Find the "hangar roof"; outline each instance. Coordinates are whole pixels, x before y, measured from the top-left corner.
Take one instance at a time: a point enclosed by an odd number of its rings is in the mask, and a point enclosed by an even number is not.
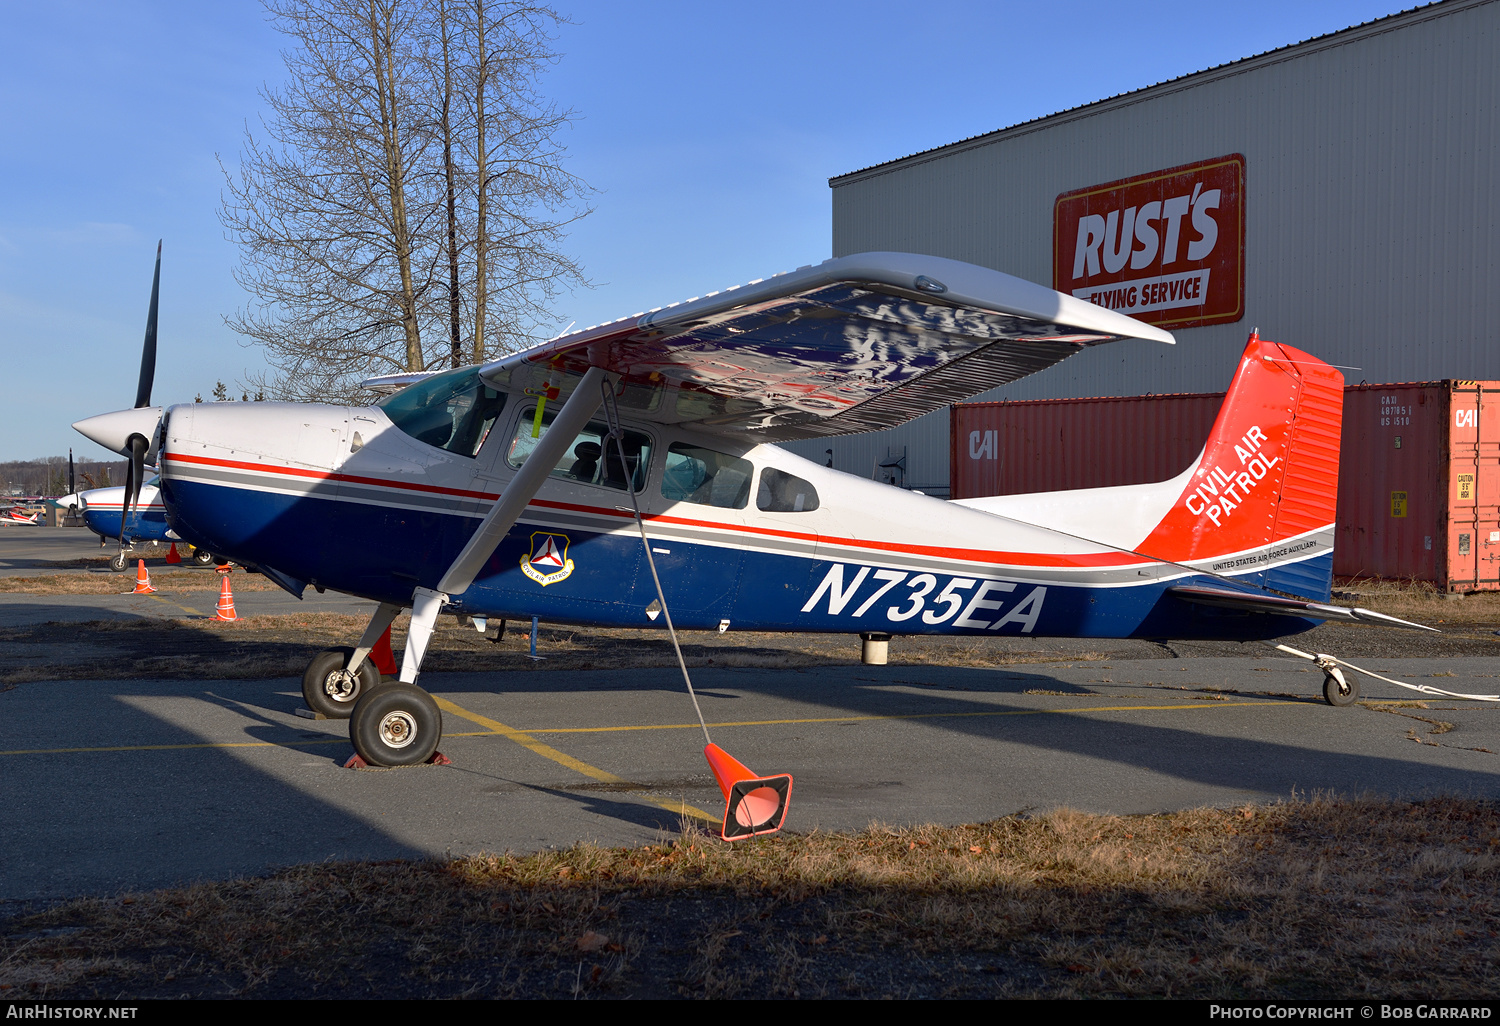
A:
[[[1487,3],[1494,0],[1435,0],[1429,3],[1333,32],[1143,87],[1072,108],[1046,115],[832,177],[828,180],[830,187],[846,184],[851,180],[913,161],[933,159],[949,152],[997,141],[999,137],[1020,130],[1035,131],[1054,123],[1094,114],[1105,108],[1144,101],[1154,96],[1196,86],[1215,79],[1291,59],[1331,46],[1342,45],[1354,39],[1396,30],[1423,21]]]

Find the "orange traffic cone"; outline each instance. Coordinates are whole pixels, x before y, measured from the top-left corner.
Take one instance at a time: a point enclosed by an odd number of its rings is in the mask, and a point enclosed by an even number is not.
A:
[[[761,778],[716,745],[709,743],[703,750],[726,801],[726,809],[721,835],[726,842],[775,832],[781,829],[787,811],[793,781],[789,774]]]
[[[170,565],[180,564],[182,560],[180,555],[177,550],[174,542],[173,542],[165,559],[165,562]]]
[[[369,654],[369,658],[382,676],[395,676],[399,674],[399,670],[395,660],[391,645],[391,628],[388,626]]]
[[[146,594],[153,593],[157,590],[152,584],[147,570],[144,564],[144,559],[138,560],[138,570],[135,588],[131,594]]]
[[[228,574],[223,574],[221,588],[217,609],[217,618],[226,621],[234,621],[238,619],[236,613]]]

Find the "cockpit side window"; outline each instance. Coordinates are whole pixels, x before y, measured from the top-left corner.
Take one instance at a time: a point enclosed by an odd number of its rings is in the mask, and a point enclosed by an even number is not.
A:
[[[724,508],[743,509],[747,506],[751,480],[754,472],[753,464],[745,459],[684,443],[673,443],[668,451],[661,489],[664,498]]]
[[[762,511],[773,512],[804,512],[818,509],[819,503],[817,492],[811,483],[799,477],[771,468],[766,468],[762,472],[759,488],[757,492],[757,508]]]
[[[419,441],[470,458],[476,455],[505,405],[505,395],[486,385],[479,377],[477,369],[472,367],[446,372],[410,385],[377,403],[396,427]]]
[[[608,429],[604,423],[590,422],[577,436],[551,472],[551,476],[576,482],[624,490],[627,486],[626,468],[630,471],[631,489],[638,492],[644,487],[651,459],[651,438],[643,433],[624,430],[623,467],[621,461],[622,454],[611,440],[607,445]],[[519,470],[551,425],[556,414],[544,411],[538,426],[533,406],[523,411],[507,453],[507,463]]]

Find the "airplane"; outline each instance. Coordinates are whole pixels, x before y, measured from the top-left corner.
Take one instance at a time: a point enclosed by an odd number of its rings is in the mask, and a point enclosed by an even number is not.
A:
[[[356,646],[323,651],[309,665],[302,692],[312,710],[349,719],[354,749],[370,766],[411,766],[433,759],[443,728],[437,704],[416,684],[435,622],[444,610],[482,629],[489,617],[624,628],[851,633],[876,642],[900,635],[1257,640],[1294,636],[1332,618],[1421,627],[1376,613],[1329,604],[1343,380],[1338,370],[1302,351],[1251,335],[1203,454],[1172,480],[1144,485],[946,501],[847,474],[798,457],[772,443],[887,428],[1051,366],[1088,348],[1125,339],[1173,345],[1169,332],[1004,273],[945,258],[864,252],[575,332],[474,367],[371,378],[365,385],[386,394],[372,406],[275,403],[151,405],[156,285],[135,408],[77,422],[83,435],[132,459],[128,510],[147,463],[161,467],[160,496],[173,530],[196,546],[253,565],[293,595],[330,589],[379,603]],[[368,656],[403,608],[412,610],[398,682],[383,683]],[[1352,704],[1358,686],[1321,661],[1329,704]]]
[[[133,498],[129,517],[125,516],[126,486],[111,486],[83,491],[58,500],[60,505],[69,498],[78,509],[87,528],[100,537],[101,545],[112,539],[124,539],[124,544],[111,559],[109,565],[112,570],[123,571],[128,564],[127,550],[145,542],[173,543],[183,541],[169,525],[165,506],[159,495],[159,474],[143,481],[138,495]],[[192,549],[189,559],[198,566],[212,566],[218,557],[206,549]]]
[[[0,524],[15,524],[33,526],[38,526],[41,522],[39,512],[32,512],[19,505],[12,505],[0,511]]]

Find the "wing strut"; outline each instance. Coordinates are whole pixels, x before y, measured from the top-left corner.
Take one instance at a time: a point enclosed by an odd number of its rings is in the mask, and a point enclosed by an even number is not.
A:
[[[500,542],[504,539],[600,404],[605,371],[590,366],[536,446],[434,589],[418,587],[413,592],[413,608],[399,680],[415,684],[440,609],[451,597],[465,592]]]

